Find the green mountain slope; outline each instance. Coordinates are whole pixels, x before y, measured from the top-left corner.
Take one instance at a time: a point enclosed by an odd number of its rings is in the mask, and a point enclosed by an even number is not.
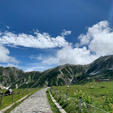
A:
[[[74,84],[82,82],[87,82],[87,81],[103,79],[103,80],[107,79],[109,80],[113,80],[113,55],[109,55],[111,56],[107,56],[101,57],[96,60],[95,61],[88,65],[72,65],[68,64],[59,66],[55,68],[47,70],[43,72],[34,71],[32,72],[23,72],[23,71],[18,69],[14,67],[5,67],[7,68],[0,67],[0,84],[4,85],[5,86],[9,86],[16,87],[14,86],[23,87],[30,87],[47,86],[52,86],[67,85]]]
[[[0,84],[4,85],[5,86],[10,86],[15,82],[19,80],[20,80],[23,75],[23,71],[20,70],[14,67],[5,67],[7,68],[0,67]]]
[[[85,79],[106,79],[113,80],[113,55],[109,55],[111,56],[107,56],[101,57],[96,60],[90,64],[88,69],[84,76],[85,76]]]

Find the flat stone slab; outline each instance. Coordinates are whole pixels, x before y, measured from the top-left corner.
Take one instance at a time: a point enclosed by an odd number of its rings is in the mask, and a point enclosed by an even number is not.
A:
[[[24,101],[12,111],[10,112],[13,113],[53,113],[48,102],[47,95],[46,97],[46,92],[47,88],[43,88],[45,89],[42,89],[37,92]]]

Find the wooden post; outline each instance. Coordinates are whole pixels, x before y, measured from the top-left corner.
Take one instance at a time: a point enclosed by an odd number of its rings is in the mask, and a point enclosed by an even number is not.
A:
[[[68,99],[69,93],[68,95],[69,89],[68,90],[69,86],[67,86],[66,91],[66,100],[68,100]]]
[[[79,100],[79,109],[81,113],[82,107],[82,97],[80,97]]]
[[[3,103],[3,95],[1,93],[1,98],[0,105],[4,104]]]
[[[23,96],[24,94],[24,88],[23,90]]]
[[[28,94],[28,90],[26,88],[26,94]]]
[[[68,96],[68,92],[66,92],[66,99]]]
[[[59,93],[59,97],[61,100],[61,90]]]
[[[14,92],[12,92],[12,104],[14,101]]]

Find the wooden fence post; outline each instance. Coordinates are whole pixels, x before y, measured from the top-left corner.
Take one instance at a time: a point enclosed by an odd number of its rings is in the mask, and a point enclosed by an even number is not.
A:
[[[24,94],[24,88],[23,90],[23,96]]]
[[[59,93],[59,97],[61,100],[61,90]]]
[[[4,104],[3,103],[3,95],[2,94],[0,95],[1,97],[0,105]]]
[[[12,92],[12,104],[14,101],[14,92]]]
[[[82,97],[79,98],[79,103],[78,104],[80,112],[81,112],[82,108]]]

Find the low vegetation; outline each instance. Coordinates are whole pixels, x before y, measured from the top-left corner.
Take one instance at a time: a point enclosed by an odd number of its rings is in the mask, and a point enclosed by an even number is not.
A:
[[[27,95],[30,95],[36,92],[38,89],[34,88],[30,88],[28,89],[13,89],[13,91],[14,91],[12,95],[6,95],[8,96],[2,95],[0,95],[0,110],[12,104],[13,103],[14,103],[18,100]],[[5,91],[6,90],[2,90],[3,94]]]
[[[26,99],[30,96],[27,96],[26,98],[19,102],[17,102],[12,106],[3,113],[9,113],[16,107],[20,104]]]
[[[54,97],[59,104],[68,112],[66,113],[113,113],[113,83],[112,81],[110,82],[90,82],[85,84],[79,85],[65,86],[53,87],[51,88],[51,92]]]
[[[49,88],[46,93],[48,98],[49,103],[52,111],[54,112],[52,113],[60,113],[58,109],[53,102],[49,94],[49,90],[50,92]]]

